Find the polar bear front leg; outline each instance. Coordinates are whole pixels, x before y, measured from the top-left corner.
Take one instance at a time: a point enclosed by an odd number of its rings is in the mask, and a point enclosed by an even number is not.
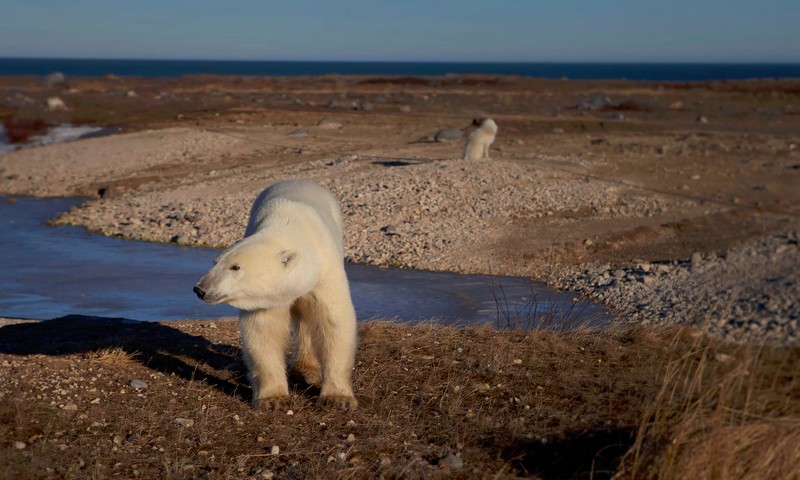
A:
[[[260,406],[268,408],[279,408],[288,401],[288,384],[286,374],[286,354],[288,342],[290,335],[290,314],[288,309],[245,311],[240,312],[239,325],[244,356],[247,367],[253,393],[252,401],[254,406]]]

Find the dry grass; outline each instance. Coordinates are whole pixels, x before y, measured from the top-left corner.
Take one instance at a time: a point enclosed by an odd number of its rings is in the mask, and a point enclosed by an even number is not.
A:
[[[619,478],[715,479],[724,478],[755,479],[800,479],[800,379],[797,374],[800,363],[800,349],[774,349],[749,346],[733,346],[697,340],[688,353],[671,359],[667,365],[662,386],[643,417],[634,446],[628,453]]]
[[[727,478],[749,472],[788,472],[795,463],[798,355],[794,352],[744,349],[715,342],[680,329],[631,328],[601,332],[499,331],[489,328],[454,328],[431,325],[408,326],[379,322],[362,325],[355,380],[360,407],[356,412],[341,412],[315,406],[316,389],[295,382],[291,402],[292,415],[251,409],[233,321],[125,325],[115,321],[75,317],[41,324],[12,325],[0,329],[0,459],[0,478],[269,478],[411,478],[609,478],[616,473],[624,477]],[[444,459],[451,453],[464,462],[461,468],[451,468]],[[132,379],[145,380],[149,388],[137,392],[128,385]],[[756,442],[770,437],[770,456]],[[131,358],[127,361],[97,362],[98,358]],[[181,426],[175,419],[189,419],[192,426]]]

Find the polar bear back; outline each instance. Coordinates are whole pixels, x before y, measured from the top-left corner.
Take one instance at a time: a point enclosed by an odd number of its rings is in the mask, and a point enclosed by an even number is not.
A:
[[[312,182],[304,180],[283,180],[268,187],[258,196],[253,205],[245,236],[249,236],[257,231],[274,210],[275,205],[286,202],[291,202],[303,204],[312,208],[320,217],[337,243],[338,247],[343,256],[343,221],[338,201],[328,190]]]

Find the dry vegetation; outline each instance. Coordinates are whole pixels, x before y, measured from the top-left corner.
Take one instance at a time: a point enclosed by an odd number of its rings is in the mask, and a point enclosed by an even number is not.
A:
[[[800,420],[800,350],[760,349],[721,343],[688,329],[631,328],[603,332],[499,331],[488,328],[454,328],[431,325],[405,326],[381,322],[362,324],[355,378],[360,407],[356,412],[341,412],[315,406],[316,389],[295,382],[290,413],[251,409],[234,321],[145,323],[83,317],[69,317],[48,322],[8,325],[0,330],[0,478],[365,478],[480,477],[607,478],[617,473],[621,478],[795,478],[800,468],[797,425]],[[134,389],[131,380],[145,381],[147,388]]]

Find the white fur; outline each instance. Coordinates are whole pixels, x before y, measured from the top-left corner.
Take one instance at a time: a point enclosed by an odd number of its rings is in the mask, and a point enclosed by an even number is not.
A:
[[[343,223],[337,200],[326,190],[308,181],[290,180],[276,183],[263,191],[253,204],[245,237],[218,256],[213,267],[195,286],[203,291],[206,303],[227,303],[240,309],[239,323],[245,360],[249,370],[254,402],[276,406],[288,397],[285,356],[289,349],[292,321],[297,323],[298,346],[294,369],[305,376],[309,383],[321,382],[321,401],[353,409],[356,405],[351,381],[356,347],[356,319],[343,262]]]
[[[479,127],[470,134],[465,145],[463,156],[463,160],[475,160],[490,159],[489,154],[490,147],[494,141],[498,130],[496,123],[491,119],[482,119],[480,123]]]

